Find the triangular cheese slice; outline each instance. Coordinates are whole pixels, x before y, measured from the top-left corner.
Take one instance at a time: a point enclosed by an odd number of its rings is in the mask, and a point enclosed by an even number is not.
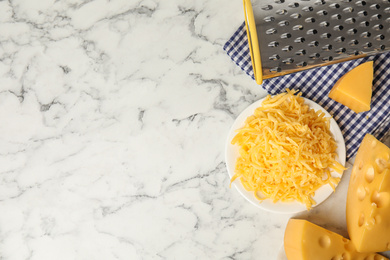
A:
[[[354,112],[358,113],[370,110],[371,99],[372,93],[373,69],[373,61],[369,61],[358,66],[348,72],[339,79],[333,87],[329,94],[330,98],[348,107],[354,111]]]

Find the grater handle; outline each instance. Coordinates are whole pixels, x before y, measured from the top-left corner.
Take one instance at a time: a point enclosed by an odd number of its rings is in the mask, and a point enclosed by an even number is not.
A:
[[[256,25],[254,17],[252,5],[250,0],[243,0],[243,3],[245,15],[245,21],[247,34],[248,42],[253,69],[255,78],[257,84],[261,85],[263,80],[262,66],[260,54],[260,50],[258,41]]]

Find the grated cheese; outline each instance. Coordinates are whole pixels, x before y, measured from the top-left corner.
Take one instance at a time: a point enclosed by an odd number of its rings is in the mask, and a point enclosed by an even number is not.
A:
[[[272,97],[268,95],[262,103],[260,107],[256,109],[253,115],[248,117],[243,128],[239,129],[237,135],[233,138],[232,143],[240,146],[239,157],[236,162],[235,175],[231,178],[231,183],[239,178],[246,190],[253,191],[256,197],[260,202],[267,198],[275,202],[281,201],[285,202],[292,201],[298,201],[306,205],[308,211],[315,203],[313,197],[317,189],[326,184],[330,185],[334,189],[341,178],[331,177],[331,168],[340,174],[346,169],[335,160],[337,145],[330,132],[330,119],[321,111],[315,111],[304,104],[304,100],[297,91],[287,89],[287,92]]]

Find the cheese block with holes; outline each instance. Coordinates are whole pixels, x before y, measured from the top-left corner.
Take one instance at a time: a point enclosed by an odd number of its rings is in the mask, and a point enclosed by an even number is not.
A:
[[[346,211],[348,232],[351,239],[359,252],[378,252],[390,250],[390,149],[371,135],[367,134],[364,138],[360,146],[353,166],[348,189]]]
[[[348,107],[357,113],[371,110],[370,107],[372,93],[373,71],[373,61],[369,61],[358,66],[353,69],[340,78],[333,87],[329,94],[330,98]]]
[[[290,219],[285,230],[284,243],[285,252],[288,260],[386,260],[387,258],[375,253],[361,253],[357,252],[352,242],[349,240],[338,234],[325,229],[305,220],[297,219]]]

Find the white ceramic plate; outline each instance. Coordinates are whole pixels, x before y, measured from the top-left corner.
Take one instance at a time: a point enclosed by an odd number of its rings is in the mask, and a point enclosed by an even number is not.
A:
[[[241,128],[244,126],[246,118],[254,114],[255,109],[259,107],[264,99],[259,100],[248,107],[237,117],[230,130],[228,136],[225,149],[225,156],[228,172],[231,179],[234,174],[236,161],[239,155],[239,146],[231,144],[231,141],[236,134],[236,130]],[[267,199],[262,202],[258,201],[252,192],[246,191],[238,178],[232,185],[236,187],[240,194],[246,199],[254,205],[270,212],[291,214],[308,210],[304,204],[297,202],[281,202],[273,203],[271,200]],[[341,131],[336,122],[332,117],[330,123],[330,130],[337,144],[337,148],[338,162],[345,166],[346,157],[345,144]],[[326,199],[332,194],[333,190],[330,185],[324,185],[316,191],[315,195],[313,198],[316,202],[315,207]],[[308,104],[310,108],[314,109],[315,111],[320,110],[324,112],[327,118],[332,116],[318,104],[310,100],[305,98],[305,104]],[[333,171],[331,176],[339,177],[341,176],[337,172]]]

